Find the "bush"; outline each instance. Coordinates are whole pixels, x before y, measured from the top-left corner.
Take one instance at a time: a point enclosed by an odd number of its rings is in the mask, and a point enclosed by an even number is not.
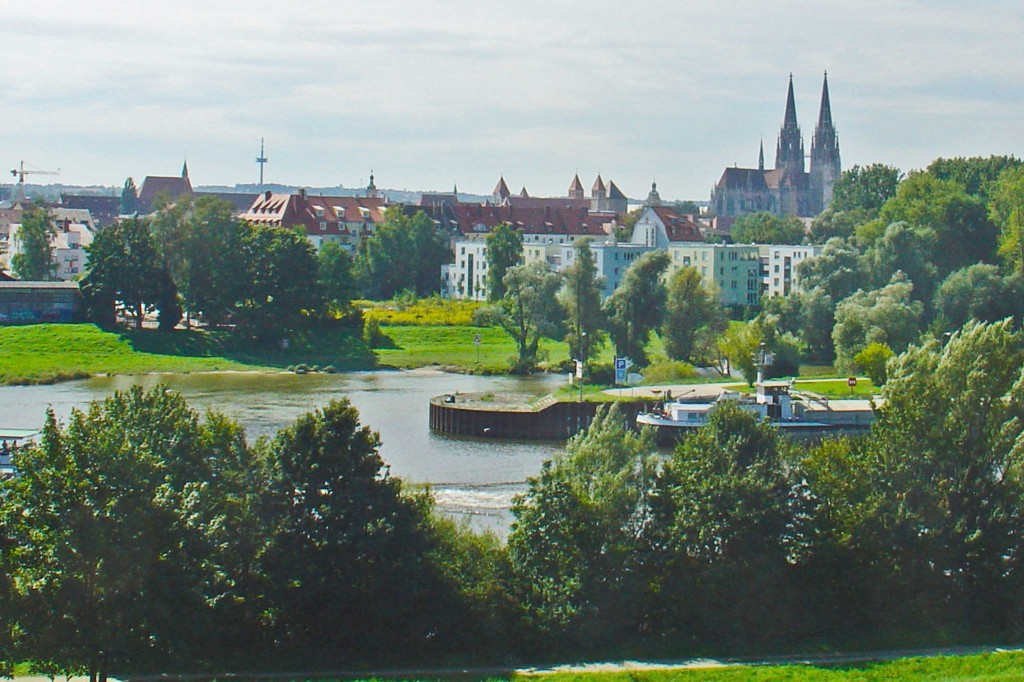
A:
[[[671,360],[663,360],[649,365],[643,372],[645,384],[663,384],[680,383],[698,378],[699,374],[693,366],[686,362]]]
[[[363,334],[363,339],[368,348],[373,348],[377,346],[381,338],[380,323],[376,317],[368,316],[364,317]]]
[[[887,380],[887,361],[895,355],[892,350],[887,344],[875,342],[870,344],[854,356],[853,362],[855,371],[864,373],[871,379],[875,386],[883,386]]]

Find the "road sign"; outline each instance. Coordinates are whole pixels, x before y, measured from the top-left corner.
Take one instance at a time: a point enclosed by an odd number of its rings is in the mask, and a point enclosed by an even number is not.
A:
[[[615,358],[614,362],[615,372],[615,384],[622,384],[626,383],[627,377],[627,367],[626,358]]]
[[[849,387],[854,388],[857,384],[857,378],[855,377],[849,377],[847,381]]]
[[[479,333],[475,334],[473,342],[475,346],[479,347],[481,343],[481,337]]]
[[[577,379],[582,379],[584,374],[584,367],[583,362],[579,360],[575,360],[575,375]]]

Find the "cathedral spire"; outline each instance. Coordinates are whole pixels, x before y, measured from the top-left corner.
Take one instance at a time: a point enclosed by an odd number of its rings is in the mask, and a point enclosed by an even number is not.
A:
[[[797,119],[794,92],[793,83],[793,76],[790,72],[786,106],[783,126],[784,128],[797,127]]]
[[[826,127],[831,128],[833,127],[827,76],[827,70],[824,74],[820,112],[817,127],[822,128]]]
[[[760,142],[759,153],[758,169],[762,171],[764,170],[764,154],[763,137]]]

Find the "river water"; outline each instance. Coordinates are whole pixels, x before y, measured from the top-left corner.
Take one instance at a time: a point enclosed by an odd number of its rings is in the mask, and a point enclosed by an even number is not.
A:
[[[410,371],[374,371],[331,375],[315,374],[301,376],[285,373],[216,373],[98,377],[49,386],[0,387],[0,428],[39,428],[49,406],[60,419],[66,419],[74,408],[135,384],[150,387],[163,383],[184,395],[195,410],[215,409],[242,423],[250,440],[262,435],[272,435],[302,414],[345,396],[358,408],[362,423],[381,433],[381,454],[393,474],[411,482],[430,484],[442,512],[468,519],[475,528],[488,528],[504,535],[512,519],[509,509],[513,496],[525,489],[525,479],[538,473],[542,462],[553,457],[561,444],[548,442],[515,442],[448,437],[431,433],[428,426],[429,398],[445,393],[486,391],[543,394],[552,391],[566,381],[563,376],[513,377],[487,377],[453,374],[427,369]]]

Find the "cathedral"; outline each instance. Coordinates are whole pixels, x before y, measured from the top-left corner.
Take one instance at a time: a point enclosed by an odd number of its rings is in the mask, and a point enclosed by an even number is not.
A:
[[[804,142],[797,119],[792,77],[790,76],[784,119],[778,140],[774,168],[765,169],[763,141],[759,155],[758,168],[726,168],[712,192],[709,210],[716,215],[733,217],[764,210],[779,216],[815,217],[831,204],[834,183],[840,175],[841,166],[838,136],[832,122],[827,76],[826,72],[823,84],[819,115],[811,145],[809,169],[805,170]]]

